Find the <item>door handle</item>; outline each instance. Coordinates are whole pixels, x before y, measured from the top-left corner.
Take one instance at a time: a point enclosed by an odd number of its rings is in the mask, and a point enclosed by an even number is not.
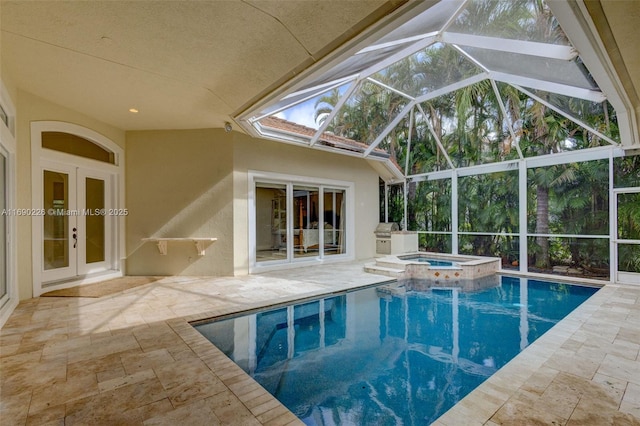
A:
[[[77,228],[74,227],[72,236],[74,241],[73,248],[76,248],[77,244]]]

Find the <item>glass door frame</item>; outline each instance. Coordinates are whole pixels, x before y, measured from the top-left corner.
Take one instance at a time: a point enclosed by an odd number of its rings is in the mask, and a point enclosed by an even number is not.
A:
[[[0,294],[0,328],[18,303],[18,293],[16,273],[17,269],[17,238],[15,237],[17,232],[17,215],[9,212],[15,212],[16,200],[15,155],[15,148],[13,136],[3,122],[0,126],[0,154],[5,158],[4,183],[4,209],[7,211],[3,218],[5,220],[4,257],[3,261],[5,262],[3,275],[0,279],[4,280],[6,288],[5,294]]]
[[[76,232],[76,215],[69,215],[65,211],[77,211],[77,207],[75,194],[77,193],[76,182],[76,168],[67,164],[55,163],[42,161],[40,171],[40,179],[43,183],[43,196],[38,208],[35,209],[34,217],[39,217],[41,221],[42,238],[39,244],[41,251],[42,264],[41,277],[44,282],[49,282],[64,279],[76,275],[77,269],[77,262],[76,249],[71,248],[73,236]],[[45,221],[50,217],[56,219],[61,217],[66,219],[66,224],[63,239],[67,242],[66,249],[67,265],[49,269],[45,269],[46,247],[47,238]],[[44,178],[45,172],[51,172],[63,174],[67,176],[66,196],[66,205],[61,208],[47,206],[44,202]],[[56,211],[45,214],[45,210],[54,210]],[[55,243],[51,238],[49,241]],[[54,235],[52,238],[57,239]]]
[[[336,261],[354,260],[355,234],[354,183],[350,182],[290,175],[253,171],[249,171],[248,205],[249,263],[249,272],[251,273],[290,267],[296,267],[306,264],[315,264]],[[317,256],[295,256],[294,233],[294,188],[299,186],[316,188],[319,194],[318,200],[319,202],[318,209],[323,212],[324,190],[331,191],[339,190],[344,191],[344,210],[346,218],[341,218],[344,236],[344,253],[338,254],[324,255],[321,247]],[[287,225],[286,234],[286,245],[287,249],[286,258],[257,262],[257,243],[256,186],[260,184],[278,184],[286,186],[286,221]],[[324,228],[322,224],[318,231],[318,239],[322,240]],[[319,241],[320,246],[324,241]]]
[[[0,79],[0,106],[6,114],[6,120],[0,120],[0,152],[5,159],[4,184],[5,208],[7,212],[16,212],[17,202],[17,177],[16,155],[17,147],[15,137],[16,110],[12,100],[2,81]],[[17,243],[17,214],[5,214],[5,233],[2,242],[4,246],[4,257],[5,267],[3,279],[6,287],[5,294],[0,294],[0,328],[4,325],[18,304],[19,295],[17,275],[18,265],[17,254],[18,250]]]
[[[2,211],[0,215],[0,219],[2,234],[0,234],[0,243],[2,246],[0,249],[0,276],[0,310],[10,300],[10,282],[9,277],[11,272],[11,268],[9,262],[11,256],[10,239],[11,232],[10,227],[10,215],[9,200],[10,196],[9,173],[9,154],[0,143],[0,161],[2,164],[0,180],[0,202]]]
[[[112,224],[114,216],[107,213],[113,209],[112,192],[112,176],[106,173],[70,165],[42,160],[41,165],[41,180],[45,171],[62,173],[68,175],[67,192],[67,212],[60,212],[67,220],[66,234],[68,262],[68,266],[46,270],[43,261],[41,275],[43,282],[48,282],[104,272],[110,268],[112,252],[113,228]],[[88,233],[86,222],[88,215],[104,216],[104,260],[87,264],[86,259],[86,237]],[[86,202],[86,178],[92,178],[104,181],[105,185],[104,198],[104,212],[90,212]],[[45,248],[41,241],[42,253],[42,260],[46,257]],[[42,215],[43,223],[50,214]],[[43,204],[44,209],[49,209]]]
[[[51,121],[37,121],[31,123],[31,177],[32,201],[31,208],[36,211],[43,208],[43,168],[56,164],[63,168],[68,167],[89,171],[89,175],[108,180],[111,191],[109,196],[115,211],[124,210],[125,204],[124,177],[124,150],[108,138],[90,129],[70,123]],[[47,277],[42,274],[44,265],[42,255],[43,223],[42,216],[33,216],[32,220],[32,236],[31,240],[33,297],[37,297],[45,292],[105,280],[122,276],[124,272],[125,240],[125,215],[116,215],[109,218],[110,228],[104,235],[112,241],[103,267],[80,271],[73,278],[65,277],[58,281],[47,281]],[[88,140],[113,153],[115,160],[113,164],[82,157],[42,147],[42,133],[54,131],[72,134]]]
[[[112,176],[106,173],[82,168],[78,168],[76,176],[77,180],[77,204],[81,209],[94,210],[87,206],[86,197],[86,179],[89,178],[104,181],[104,206],[101,208],[104,212],[93,211],[77,216],[78,242],[78,275],[89,275],[95,273],[99,273],[109,269],[112,263],[111,259],[112,253],[112,243],[114,240],[112,224],[115,216],[108,213],[113,211],[112,184]],[[86,261],[87,249],[86,238],[88,234],[87,219],[91,216],[104,218],[104,259],[100,261],[88,263]]]
[[[640,194],[640,187],[626,187],[624,188],[617,188],[613,190],[613,198],[612,207],[615,213],[612,218],[613,223],[612,228],[613,233],[611,242],[612,241],[614,257],[611,267],[615,272],[615,282],[619,283],[640,285],[640,273],[621,271],[618,270],[619,266],[619,245],[636,245],[640,246],[640,240],[634,240],[620,239],[618,233],[618,199],[619,195],[630,194]]]
[[[331,256],[337,256],[346,252],[344,245],[345,222],[343,209],[346,202],[346,188],[338,188],[324,184],[316,185],[293,183],[292,188],[292,196],[293,202],[289,202],[294,216],[292,222],[293,232],[299,232],[293,235],[294,246],[292,253],[295,260],[306,258],[324,259]],[[337,203],[337,194],[342,194],[341,203]],[[331,205],[326,204],[327,196],[331,196]],[[339,219],[340,228],[334,228]],[[312,254],[317,249],[317,256]],[[331,218],[326,214],[331,212]]]

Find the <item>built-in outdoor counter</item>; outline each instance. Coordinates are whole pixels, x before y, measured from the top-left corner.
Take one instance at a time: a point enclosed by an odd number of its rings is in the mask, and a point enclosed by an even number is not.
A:
[[[414,253],[418,251],[418,233],[414,231],[393,231],[390,236],[391,244],[391,255],[397,255],[409,253]]]
[[[216,241],[217,241],[217,238],[205,238],[183,237],[154,237],[152,238],[144,238],[141,240],[146,241],[156,242],[160,255],[166,255],[168,242],[172,241],[177,242],[191,242],[195,243],[196,249],[199,256],[205,256],[206,247]]]

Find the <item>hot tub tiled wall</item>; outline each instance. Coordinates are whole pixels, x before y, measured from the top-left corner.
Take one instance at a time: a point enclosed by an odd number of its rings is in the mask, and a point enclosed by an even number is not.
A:
[[[473,279],[442,279],[420,278],[398,279],[398,285],[403,286],[406,290],[415,291],[426,291],[433,288],[457,288],[463,292],[474,292],[496,287],[500,284],[500,276],[497,274],[493,274],[482,277]]]
[[[500,259],[488,258],[486,259],[474,259],[465,261],[461,260],[454,260],[460,266],[458,267],[446,267],[432,266],[425,262],[411,261],[406,261],[404,276],[401,278],[429,278],[435,280],[443,281],[452,280],[471,280],[495,274],[498,270],[500,266]]]
[[[376,259],[375,265],[365,265],[365,271],[391,276],[401,279],[428,279],[441,283],[452,282],[463,280],[472,280],[493,275],[500,269],[501,262],[499,258],[463,256],[436,253],[421,252],[394,256],[388,256]],[[409,259],[412,257],[420,257],[428,259],[453,261],[459,265],[452,267],[445,267],[433,266],[427,263]]]

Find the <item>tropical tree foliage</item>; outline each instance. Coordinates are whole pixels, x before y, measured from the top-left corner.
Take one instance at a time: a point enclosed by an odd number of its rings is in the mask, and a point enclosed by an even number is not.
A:
[[[600,134],[614,140],[619,139],[615,111],[608,102],[597,104],[550,93],[527,89],[533,97],[511,85],[484,80],[420,103],[392,129],[386,128],[408,104],[409,99],[387,88],[391,86],[416,98],[478,73],[456,49],[437,43],[409,57],[391,65],[360,85],[336,114],[326,130],[371,145],[385,130],[389,133],[379,144],[408,176],[516,159],[521,154],[527,158],[600,146],[609,144]],[[528,170],[527,229],[533,236],[528,242],[529,264],[543,270],[562,265],[608,276],[609,264],[609,162],[605,160],[540,167]],[[458,245],[461,253],[498,256],[515,265],[519,257],[518,172],[516,170],[458,178]],[[533,41],[566,42],[566,37],[542,1],[515,0],[510,2],[490,1],[472,3],[451,27],[453,31],[468,32],[471,20],[474,34],[509,36],[526,30]],[[409,178],[407,185],[407,228],[421,232],[420,246],[428,250],[451,251],[451,179],[425,181]],[[640,187],[640,156],[616,162],[615,178]],[[395,185],[389,191],[389,221],[403,222],[404,217],[404,185]],[[634,235],[640,235],[640,203],[626,203],[622,208],[622,226]],[[316,102],[316,120],[326,120],[341,95],[337,89]],[[626,265],[640,264],[636,248],[619,255]],[[588,125],[598,132],[591,132],[553,109],[558,109]],[[589,236],[570,238],[548,237],[557,234]]]
[[[636,193],[623,193],[618,195],[617,201],[618,217],[618,222],[617,237],[623,240],[640,240],[640,194]],[[617,158],[614,161],[614,184],[616,188],[640,187],[640,156]],[[634,244],[620,244],[618,255],[618,267],[620,271],[636,272],[640,272],[640,245]]]
[[[508,234],[515,234],[519,233],[518,192],[518,170],[513,171],[469,176],[459,178],[459,199],[458,203],[459,231],[474,233],[469,235],[463,235],[459,244],[461,253],[491,256],[499,256],[511,261],[514,255],[518,250],[513,247],[514,237]]]
[[[427,251],[442,252],[451,252],[451,182],[450,178],[432,181],[411,182],[415,190],[408,199],[408,213],[409,219],[408,228],[412,230],[421,231],[419,245]]]

